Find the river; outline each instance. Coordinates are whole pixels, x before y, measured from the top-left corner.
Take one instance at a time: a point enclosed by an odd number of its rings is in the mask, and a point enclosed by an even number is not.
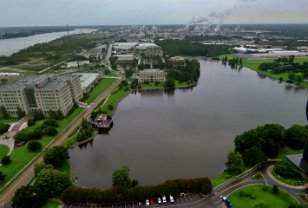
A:
[[[77,183],[87,187],[110,188],[112,184],[112,172],[122,166],[128,166],[131,170],[131,176],[139,181],[142,185],[160,183],[168,179],[206,176],[213,178],[223,171],[228,152],[234,149],[233,143],[235,136],[251,128],[268,123],[278,123],[288,127],[294,123],[305,124],[305,110],[308,94],[308,89],[296,88],[283,83],[258,76],[256,72],[245,68],[239,71],[215,62],[200,60],[201,66],[201,73],[199,84],[192,89],[182,90],[176,90],[173,95],[161,92],[145,92],[132,94],[120,102],[113,118],[115,124],[108,135],[97,135],[91,144],[81,147],[76,147],[69,150],[74,174],[77,178]]]
[[[0,56],[9,56],[16,52],[20,51],[20,50],[34,45],[38,43],[42,43],[51,41],[58,38],[62,37],[68,34],[67,32],[51,32],[53,33],[48,33],[35,35],[31,36],[18,38],[8,39],[4,39],[0,40]],[[90,33],[96,30],[94,29],[76,29],[68,32],[70,35],[84,33]]]

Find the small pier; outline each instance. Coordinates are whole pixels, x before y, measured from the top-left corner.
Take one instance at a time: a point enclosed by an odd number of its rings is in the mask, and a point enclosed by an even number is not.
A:
[[[88,120],[90,124],[91,124],[93,128],[100,129],[110,129],[113,125],[113,121],[112,116],[105,114],[100,114],[98,115],[97,116],[97,117],[93,119],[94,118],[89,118],[89,120]]]

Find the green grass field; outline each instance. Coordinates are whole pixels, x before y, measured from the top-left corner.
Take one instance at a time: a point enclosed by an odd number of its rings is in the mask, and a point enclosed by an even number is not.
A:
[[[268,205],[263,207],[278,208],[287,208],[291,205],[297,204],[297,203],[293,197],[287,193],[281,190],[280,189],[278,194],[273,194],[272,191],[272,186],[258,185],[253,185],[245,187],[244,187],[236,191],[229,196],[229,198],[233,206],[233,207],[240,208],[254,208],[256,205],[261,204]],[[266,190],[264,190],[264,187],[266,187]],[[246,195],[252,194],[249,196]]]
[[[7,146],[0,144],[0,160],[9,153],[9,148]]]
[[[0,169],[6,176],[4,181],[0,185],[4,184],[10,180],[20,171],[32,160],[42,152],[32,152],[27,149],[27,145],[25,145],[14,149],[10,157],[12,160],[11,164],[7,166],[1,166]],[[84,111],[80,108],[76,108],[69,116],[60,121],[58,121],[59,127],[57,127],[58,133],[56,136],[52,137],[48,136],[44,136],[38,141],[42,143],[43,149],[60,134],[66,128],[67,128],[70,123],[79,115]],[[39,121],[38,120],[34,126],[32,126],[28,127],[29,130],[33,130],[39,126],[45,121],[43,120]]]
[[[215,187],[223,183],[232,177],[232,176],[225,172],[224,172],[220,174],[214,179],[212,181],[211,179],[213,187]]]
[[[286,155],[297,154],[301,154],[305,151],[303,149],[301,150],[293,150],[288,147],[283,147],[285,148],[281,149],[277,158],[281,159],[285,158]]]
[[[108,78],[109,79],[104,79],[100,80],[98,84],[93,88],[89,94],[89,97],[86,99],[86,103],[89,104],[91,103],[104,91],[116,81],[116,79]]]
[[[58,205],[62,204],[60,202],[52,201],[49,200],[42,208],[56,208],[60,206]]]
[[[130,91],[122,88],[123,89],[118,89],[111,94],[106,102],[101,106],[103,111],[107,112],[107,114],[113,114],[113,113],[115,110],[118,103],[119,102],[128,95]],[[113,107],[113,109],[110,109],[109,106],[112,105]]]

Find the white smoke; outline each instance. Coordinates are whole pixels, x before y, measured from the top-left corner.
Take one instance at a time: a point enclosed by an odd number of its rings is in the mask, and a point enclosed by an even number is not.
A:
[[[215,30],[216,32],[220,30],[221,25],[223,24],[224,20],[226,17],[231,15],[237,10],[251,3],[259,0],[239,0],[239,2],[235,4],[232,8],[225,9],[224,11],[220,12],[213,12],[208,15],[209,16],[203,17],[202,16],[198,17],[194,16],[191,21],[187,24],[186,23],[185,29],[188,30],[191,26],[195,26],[198,25],[198,30],[200,30],[200,28],[208,28],[212,25],[216,25]],[[201,26],[200,25],[203,25],[203,27]]]

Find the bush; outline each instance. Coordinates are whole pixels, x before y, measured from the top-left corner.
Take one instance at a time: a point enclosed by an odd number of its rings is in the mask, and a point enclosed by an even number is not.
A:
[[[114,108],[114,107],[111,103],[109,106],[108,104],[108,109],[111,110],[115,109]]]
[[[0,123],[0,134],[2,134],[6,132],[7,132],[8,128],[9,130],[10,125],[8,124]]]
[[[279,193],[279,189],[277,185],[274,185],[272,189],[273,194],[278,194]]]
[[[41,150],[42,146],[42,144],[40,142],[36,141],[31,141],[27,144],[29,145],[27,146],[29,150],[35,152]]]
[[[46,169],[54,169],[53,165],[43,163],[43,162],[36,164],[35,163],[34,172],[36,177],[40,172],[41,170]]]
[[[29,119],[28,122],[28,126],[34,126],[35,125],[35,121],[33,119]]]
[[[4,165],[5,166],[10,164],[11,162],[11,160],[9,156],[4,156],[6,157],[3,157],[1,161],[2,165]]]
[[[3,171],[0,171],[0,182],[4,181],[6,175],[1,172]]]
[[[43,123],[44,126],[57,127],[59,126],[57,122],[54,118],[50,118],[46,119]]]
[[[56,128],[49,126],[50,127],[46,127],[44,131],[44,134],[51,136],[53,136],[57,135],[58,132]]]
[[[283,177],[300,180],[301,180],[302,182],[303,178],[299,170],[290,162],[286,160],[282,160],[284,161],[277,162],[274,167],[274,172],[279,175]]]
[[[40,191],[36,190],[36,188],[30,185],[28,185],[20,188],[16,191],[14,196],[12,200],[12,206],[15,208],[25,208],[29,207],[34,208],[39,208],[43,206],[46,203],[47,199]]]

